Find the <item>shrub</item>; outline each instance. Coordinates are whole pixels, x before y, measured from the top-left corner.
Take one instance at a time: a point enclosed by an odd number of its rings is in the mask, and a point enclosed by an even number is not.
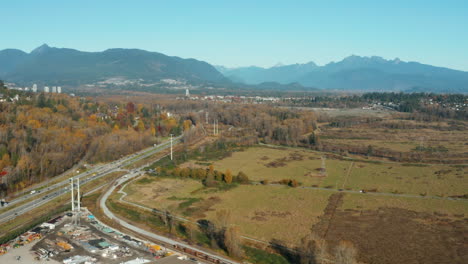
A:
[[[250,181],[248,177],[244,172],[240,171],[237,176],[236,175],[235,181],[242,184],[248,184]]]

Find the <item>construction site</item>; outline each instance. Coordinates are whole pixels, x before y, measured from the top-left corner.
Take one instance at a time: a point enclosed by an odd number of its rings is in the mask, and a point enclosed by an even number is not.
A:
[[[190,259],[186,256],[159,245],[123,234],[98,221],[86,208],[81,208],[79,199],[75,199],[73,189],[77,190],[77,194],[79,198],[79,181],[75,184],[71,179],[72,201],[72,211],[54,218],[30,230],[10,241],[0,246],[0,263],[42,263],[87,264],[100,263],[123,264],[159,263],[172,264],[180,264],[197,263],[196,259]]]

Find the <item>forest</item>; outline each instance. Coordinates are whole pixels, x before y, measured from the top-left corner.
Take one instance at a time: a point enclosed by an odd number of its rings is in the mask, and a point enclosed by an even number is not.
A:
[[[30,93],[7,89],[1,82],[0,93],[3,99],[0,103],[0,197],[58,175],[78,164],[85,162],[103,162],[113,160],[150,146],[171,133],[176,135],[181,133],[184,121],[183,117],[177,116],[169,116],[168,112],[162,108],[154,108],[130,102],[123,104],[114,104],[99,102],[91,98],[76,97],[60,94]],[[185,127],[190,126],[191,122],[185,122]]]

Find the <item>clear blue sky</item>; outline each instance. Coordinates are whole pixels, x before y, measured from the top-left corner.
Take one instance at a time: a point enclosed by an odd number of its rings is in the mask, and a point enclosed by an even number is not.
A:
[[[468,71],[468,1],[395,0],[391,1],[376,0],[370,1],[349,0],[299,1],[221,0],[213,1],[193,0],[189,1],[99,0],[90,1],[46,0],[5,0],[0,4],[0,49],[17,48],[28,52],[44,43],[57,47],[65,47],[88,51],[100,51],[113,47],[145,49],[186,58],[190,57],[206,61],[213,64],[231,66],[246,66],[250,65],[271,66],[279,62],[286,64],[313,61],[320,65],[339,60],[352,54],[366,56],[377,55],[389,59],[397,57],[406,61],[414,61]]]

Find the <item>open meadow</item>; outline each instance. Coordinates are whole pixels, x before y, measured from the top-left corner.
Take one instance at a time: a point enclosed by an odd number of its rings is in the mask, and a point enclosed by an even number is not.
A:
[[[235,152],[230,156],[212,163],[215,169],[221,171],[231,170],[234,175],[243,170],[253,182],[268,180],[269,184],[236,185],[231,188],[205,187],[199,180],[168,177],[146,176],[129,184],[125,189],[128,194],[125,200],[153,208],[169,211],[173,214],[192,220],[208,219],[216,222],[216,212],[227,208],[232,214],[232,222],[240,226],[244,235],[266,241],[273,239],[279,239],[293,245],[298,243],[303,235],[314,231],[313,227],[325,217],[332,194],[344,194],[339,203],[332,210],[347,212],[377,211],[383,208],[396,208],[408,212],[444,217],[453,221],[465,219],[468,214],[468,202],[464,200],[451,200],[446,196],[464,195],[468,187],[466,183],[466,168],[462,166],[444,165],[417,165],[340,159],[333,156],[307,150],[263,147],[251,147],[239,152]],[[295,188],[273,183],[282,179],[295,179],[302,184]],[[188,161],[180,167],[207,167],[195,161]],[[326,156],[326,173],[321,175],[322,156]],[[359,193],[362,189],[370,191]]]
[[[295,149],[260,147],[251,147],[242,152],[234,152],[231,157],[213,162],[214,168],[221,171],[231,170],[235,174],[242,170],[253,181],[267,180],[271,182],[287,179],[294,179],[306,186],[314,186],[333,189],[360,190],[372,190],[378,192],[438,196],[459,196],[467,194],[468,186],[468,171],[465,166],[447,165],[431,165],[407,164],[367,160],[348,160],[325,154],[306,150]],[[324,162],[326,173],[322,174],[320,170],[322,166],[322,156],[327,157]]]
[[[334,119],[321,125],[320,139],[323,144],[339,146],[343,149],[348,149],[350,153],[360,147],[365,147],[372,146],[373,150],[377,150],[385,156],[400,159],[406,155],[413,155],[412,159],[418,162],[421,160],[427,163],[443,163],[466,164],[468,159],[468,154],[466,148],[468,141],[466,134],[468,127],[468,123],[460,120],[426,121],[406,120],[406,115],[401,115],[395,116],[390,116],[380,119],[366,119],[358,116]]]
[[[216,222],[216,211],[225,209],[231,211],[231,221],[240,227],[244,235],[253,237],[267,242],[274,238],[294,243],[298,243],[300,239],[296,234],[307,234],[312,226],[318,221],[327,203],[330,192],[318,190],[295,189],[283,186],[243,185],[224,191],[213,188],[203,188],[201,183],[193,180],[165,179],[152,180],[151,178],[143,178],[148,180],[135,181],[124,190],[129,194],[124,200],[154,208],[168,210],[172,213],[194,220],[208,219]]]
[[[358,249],[361,263],[421,263],[466,263],[467,259],[464,233],[468,233],[468,155],[464,147],[468,144],[465,134],[466,122],[457,120],[449,121],[412,121],[408,115],[395,115],[386,111],[372,112],[364,117],[355,115],[356,111],[343,116],[346,111],[341,111],[321,121],[317,132],[301,135],[310,142],[301,141],[298,147],[269,144],[267,140],[261,139],[260,144],[251,146],[230,144],[222,140],[206,146],[194,147],[191,153],[176,157],[176,162],[167,161],[154,164],[148,168],[153,172],[128,184],[123,190],[128,194],[123,200],[134,204],[156,209],[192,222],[207,220],[217,226],[223,226],[219,215],[229,211],[229,224],[239,227],[241,235],[267,243],[279,241],[289,248],[300,246],[304,237],[310,235],[323,239],[331,249],[336,247],[340,241],[351,241]],[[239,181],[240,175],[246,174],[249,181]],[[226,180],[227,175],[232,175],[231,181]],[[393,252],[402,252],[397,257]]]

